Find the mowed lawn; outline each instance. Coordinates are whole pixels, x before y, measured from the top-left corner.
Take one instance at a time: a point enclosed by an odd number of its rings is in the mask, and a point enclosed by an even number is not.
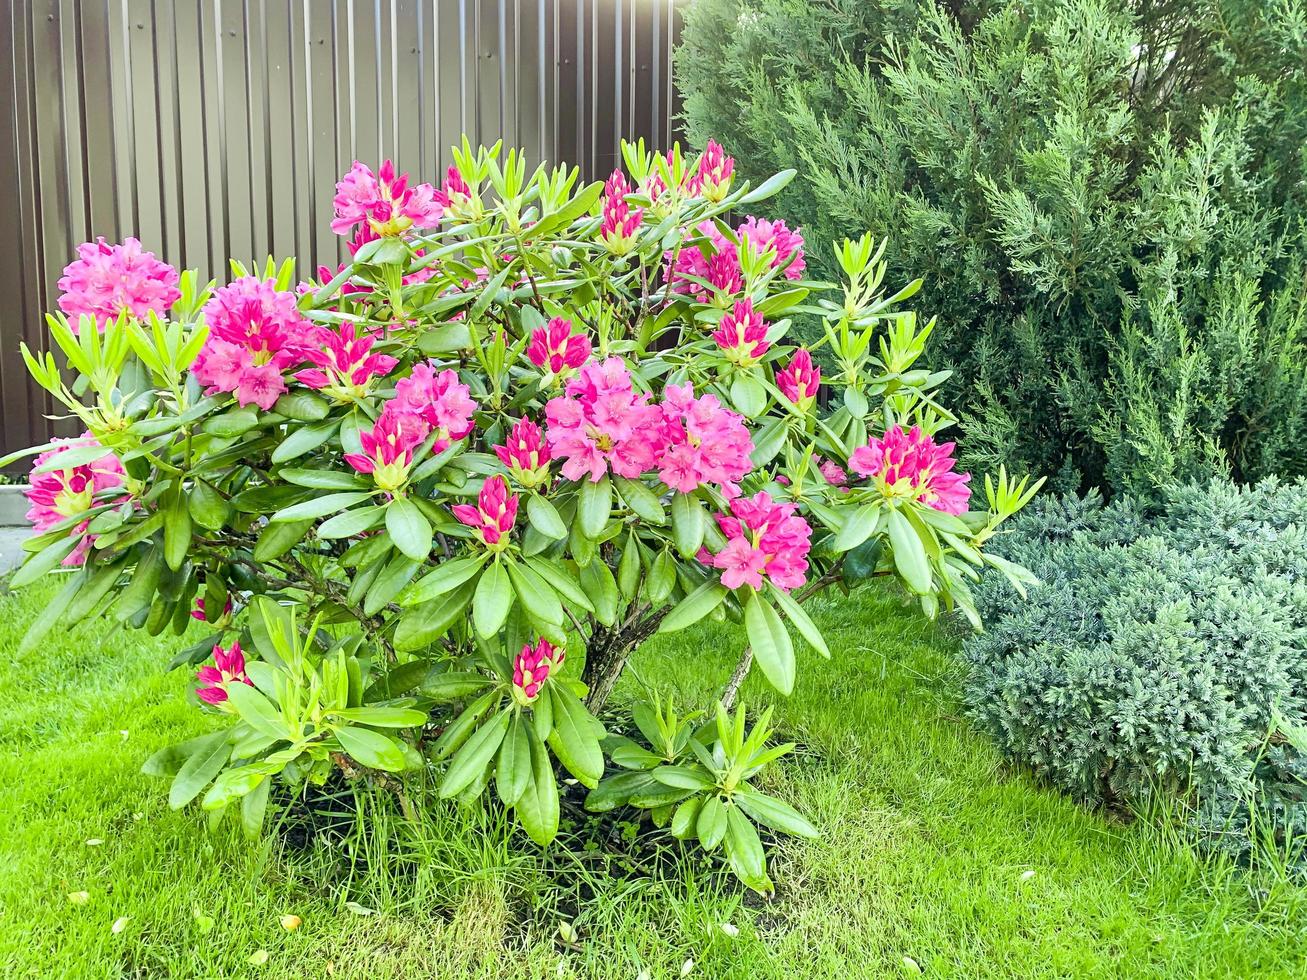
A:
[[[658,851],[613,831],[629,859],[609,862],[578,833],[544,857],[499,814],[434,802],[417,786],[418,818],[405,821],[385,797],[364,799],[371,836],[349,833],[354,807],[338,805],[334,832],[281,834],[251,845],[230,825],[209,834],[200,810],[169,811],[165,784],[138,773],[148,754],[214,724],[183,698],[186,677],[162,672],[178,641],[113,630],[102,623],[51,636],[38,650],[17,658],[18,638],[51,593],[43,586],[0,602],[0,977],[438,977],[767,978],[937,976],[966,977],[1292,977],[1307,971],[1303,891],[1200,859],[1158,830],[1089,813],[1005,766],[966,722],[956,698],[955,638],[946,627],[929,627],[891,591],[873,591],[817,610],[835,656],[828,662],[804,653],[795,696],[775,700],[781,726],[802,748],[770,787],[809,814],[824,834],[816,841],[782,843],[773,858],[776,898],[760,902],[711,865],[672,847]],[[673,691],[683,706],[706,703],[728,676],[742,638],[732,627],[712,626],[659,640],[642,651],[623,683]],[[774,700],[754,678],[742,694],[751,706]],[[559,921],[573,922],[579,937],[570,947],[559,940]],[[303,926],[288,933],[278,920],[299,915]]]

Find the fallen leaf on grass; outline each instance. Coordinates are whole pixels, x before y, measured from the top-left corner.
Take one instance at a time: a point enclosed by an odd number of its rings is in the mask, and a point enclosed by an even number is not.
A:
[[[72,904],[77,905],[84,905],[88,903],[89,899],[89,892],[85,891],[70,892],[67,897]]]
[[[114,934],[119,934],[123,932],[130,920],[130,917],[124,916],[116,919],[111,926],[111,932]]]

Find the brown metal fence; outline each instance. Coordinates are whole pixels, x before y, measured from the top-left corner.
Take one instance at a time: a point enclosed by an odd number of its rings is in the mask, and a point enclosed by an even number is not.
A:
[[[337,257],[340,245],[327,227],[335,180],[355,158],[374,163],[389,156],[419,179],[438,180],[462,134],[479,143],[502,139],[541,159],[576,162],[587,177],[602,177],[617,164],[621,136],[641,136],[659,146],[671,142],[677,105],[669,68],[680,0],[176,0],[0,0],[0,315],[0,453],[45,440],[56,427],[45,418],[50,402],[27,378],[17,344],[46,347],[42,311],[53,307],[55,282],[78,244],[100,234],[113,241],[133,234],[165,260],[222,277],[228,258],[297,255],[306,268]]]

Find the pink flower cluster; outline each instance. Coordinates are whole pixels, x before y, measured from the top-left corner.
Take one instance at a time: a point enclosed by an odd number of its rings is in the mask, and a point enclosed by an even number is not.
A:
[[[439,366],[429,361],[414,365],[411,374],[397,383],[395,399],[383,411],[396,413],[416,420],[422,432],[419,442],[432,432],[437,432],[437,438],[431,450],[435,453],[441,452],[453,442],[467,436],[474,428],[473,416],[477,405],[471,397],[468,386],[459,381],[457,373],[453,369],[436,370]]]
[[[551,399],[546,405],[546,439],[552,455],[563,460],[562,473],[567,480],[578,480],[587,475],[596,483],[610,470],[623,477],[635,478],[653,467],[657,458],[664,417],[658,406],[649,404],[649,395],[635,393],[626,365],[620,357],[613,356],[602,362],[589,362],[580,369],[579,375],[568,382],[563,395]]]
[[[390,355],[370,353],[376,338],[370,333],[359,336],[353,323],[343,323],[337,331],[320,325],[312,328],[312,335],[318,346],[306,349],[303,356],[317,367],[300,371],[295,376],[296,380],[310,388],[322,391],[340,401],[356,401],[365,396],[372,386],[373,379],[386,376],[396,365],[398,360]]]
[[[513,426],[504,445],[494,447],[494,451],[503,465],[508,468],[518,484],[529,489],[547,485],[550,479],[549,464],[552,457],[543,432],[535,422],[524,417]]]
[[[336,194],[333,200],[335,216],[330,226],[335,234],[347,235],[357,226],[367,226],[378,236],[398,236],[413,227],[428,228],[437,226],[443,210],[434,187],[426,183],[410,186],[407,173],[397,175],[392,161],[386,160],[375,175],[367,165],[357,161],[336,185]]]
[[[228,689],[231,684],[242,683],[252,687],[253,683],[246,674],[246,664],[239,642],[234,642],[227,650],[216,644],[213,649],[214,666],[201,666],[197,672],[198,684],[196,694],[203,701],[211,705],[219,705],[228,700]]]
[[[68,317],[74,333],[79,329],[80,317],[87,316],[93,319],[98,329],[102,330],[123,313],[138,320],[145,320],[151,312],[163,316],[180,297],[178,273],[173,267],[157,259],[153,253],[143,251],[140,241],[131,236],[120,244],[109,245],[102,236],[95,241],[82,244],[77,249],[78,258],[65,267],[57,285],[61,292],[58,302],[60,308]]]
[[[372,474],[378,487],[387,491],[398,489],[406,480],[415,449],[434,432],[433,453],[443,452],[453,441],[466,437],[472,430],[476,403],[471,399],[469,387],[459,381],[457,373],[451,369],[439,370],[431,361],[415,364],[410,376],[397,382],[394,398],[388,402],[371,430],[359,433],[363,452],[346,454],[344,458],[358,472]]]
[[[493,475],[484,482],[478,496],[477,505],[459,504],[452,507],[453,514],[463,524],[474,529],[482,543],[492,550],[498,551],[507,545],[509,536],[514,526],[519,506],[519,497],[509,492],[507,481],[502,475]]]
[[[671,265],[668,275],[672,290],[691,295],[702,303],[709,298],[709,288],[697,280],[706,280],[715,295],[732,295],[744,288],[738,247],[720,231],[713,221],[705,221],[698,226],[698,233],[707,240],[707,253],[698,245],[684,244],[674,256],[667,254]],[[762,252],[773,250],[772,268],[785,266],[784,275],[788,280],[800,279],[805,268],[804,243],[800,231],[788,229],[784,221],[770,221],[750,216],[736,230],[737,237],[749,240],[755,250]]]
[[[764,575],[776,586],[787,591],[803,585],[806,575],[811,528],[797,513],[797,504],[785,502],[774,502],[768,493],[760,492],[751,497],[737,497],[731,501],[732,516],[718,514],[716,519],[727,540],[725,547],[714,556],[701,550],[700,560],[722,571],[722,584],[733,589],[746,584],[756,589],[762,589]]]
[[[523,703],[529,703],[535,700],[541,687],[553,671],[561,667],[565,657],[565,650],[554,646],[542,637],[533,647],[530,643],[525,644],[513,662],[513,682],[515,699]]]
[[[545,326],[532,331],[526,351],[528,359],[538,367],[544,368],[554,376],[562,375],[580,367],[589,358],[592,349],[589,339],[583,334],[574,334],[572,321],[561,317],[555,317]]]
[[[938,444],[917,425],[905,433],[901,426],[895,425],[886,431],[883,438],[872,438],[867,445],[856,449],[849,459],[850,468],[859,475],[874,479],[885,496],[914,499],[937,510],[956,515],[966,512],[971,492],[969,486],[970,474],[953,472],[956,462],[952,454],[956,444],[952,442]]]
[[[71,449],[98,445],[97,440],[88,432],[74,439],[56,439],[57,446],[36,456],[25,495],[30,505],[26,515],[38,535],[68,519],[87,512],[93,507],[97,494],[125,484],[125,472],[118,457],[106,449],[99,458],[72,466],[40,472],[36,471]],[[61,563],[66,566],[81,566],[96,536],[86,534],[88,520],[77,524],[71,533],[82,536],[82,540]]]
[[[802,411],[807,412],[815,402],[820,387],[821,375],[820,368],[813,363],[810,353],[805,348],[800,348],[795,353],[789,365],[776,373],[776,384],[781,393]]]
[[[423,441],[427,433],[421,422],[414,417],[391,411],[388,405],[371,429],[359,432],[362,453],[345,453],[343,459],[358,472],[372,475],[377,486],[386,491],[394,491],[405,483],[415,450]]]
[[[735,302],[733,309],[725,314],[719,324],[718,330],[713,333],[712,338],[730,361],[742,367],[749,367],[756,363],[772,345],[766,340],[768,327],[761,314],[754,310],[752,300],[745,298]]]
[[[632,189],[620,169],[613,171],[605,186],[600,237],[613,254],[623,255],[629,252],[635,243],[643,216],[643,209],[633,207],[625,200],[625,196],[632,193]]]
[[[687,184],[687,191],[691,196],[702,197],[713,202],[720,202],[728,195],[732,182],[734,166],[734,158],[726,155],[721,145],[709,138],[700,159],[698,168]]]
[[[288,391],[282,372],[304,360],[315,341],[310,323],[301,316],[294,293],[278,291],[272,283],[248,275],[216,290],[202,312],[210,329],[204,345],[192,368],[192,372],[210,395],[232,391],[240,405],[254,404],[265,410],[271,409],[280,395]]]
[[[753,446],[748,430],[740,416],[724,408],[716,396],[708,393],[696,399],[691,384],[667,386],[661,406],[664,424],[657,463],[661,480],[674,490],[689,493],[705,483],[717,483],[729,497],[739,495],[738,483],[751,471]]]

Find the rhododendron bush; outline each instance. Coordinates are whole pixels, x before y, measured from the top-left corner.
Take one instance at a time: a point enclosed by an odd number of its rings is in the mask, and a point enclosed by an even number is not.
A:
[[[23,352],[32,373],[85,433],[37,448],[29,495],[35,532],[16,586],[57,570],[66,583],[25,640],[97,614],[153,635],[203,622],[203,637],[179,650],[173,664],[194,671],[197,708],[227,716],[229,727],[161,753],[147,768],[171,777],[170,803],[235,814],[256,832],[276,786],[303,787],[345,774],[431,772],[445,798],[498,800],[541,845],[556,836],[564,775],[589,788],[589,808],[641,807],[678,836],[723,850],[733,870],[753,888],[770,887],[756,824],[791,833],[816,832],[796,811],[748,782],[787,747],[770,745],[770,724],[719,705],[713,718],[679,715],[670,704],[636,704],[631,727],[606,702],[639,643],[709,618],[740,623],[740,673],[752,663],[779,693],[788,693],[805,658],[831,655],[803,602],[881,576],[897,577],[931,617],[943,606],[976,619],[969,586],[988,564],[1020,583],[1027,574],[983,550],[987,539],[1035,490],[1000,473],[978,492],[940,433],[955,420],[935,397],[945,375],[920,363],[931,328],[901,306],[918,285],[887,291],[881,251],[869,236],[836,247],[844,283],[808,282],[801,231],[747,216],[749,206],[781,190],[789,173],[754,188],[733,184],[732,162],[715,143],[697,160],[625,146],[626,171],[582,187],[574,169],[527,169],[520,155],[464,145],[440,187],[357,162],[339,182],[331,228],[346,239],[350,261],[300,281],[291,262],[233,269],[223,286],[172,270],[135,242],[86,244],[66,271],[49,353]],[[792,323],[799,315],[821,325],[823,337],[809,349],[796,348]]]

